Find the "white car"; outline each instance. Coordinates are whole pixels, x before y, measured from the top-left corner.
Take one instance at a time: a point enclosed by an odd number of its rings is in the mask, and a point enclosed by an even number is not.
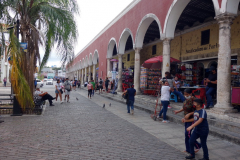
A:
[[[48,79],[46,83],[46,85],[53,85],[53,80],[49,79]]]
[[[43,81],[46,82],[47,82],[48,79],[46,78],[45,77]]]
[[[36,78],[37,84],[38,86],[43,87],[44,84],[41,80],[37,79]]]

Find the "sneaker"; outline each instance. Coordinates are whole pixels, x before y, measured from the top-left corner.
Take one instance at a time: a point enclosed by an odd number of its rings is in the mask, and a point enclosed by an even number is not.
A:
[[[182,152],[189,154],[191,154],[185,150],[185,151]]]
[[[61,101],[60,104],[63,104],[63,101]]]
[[[199,152],[200,149],[195,149],[195,153]]]
[[[131,109],[131,113],[133,116],[134,112],[134,111],[135,110]]]
[[[169,123],[169,121],[168,120],[164,120],[161,122],[165,123]]]
[[[214,106],[212,105],[210,105],[209,108],[214,108]]]
[[[66,102],[66,99],[64,99],[64,102]]]
[[[191,155],[184,157],[187,159],[194,159],[195,157]]]
[[[0,123],[4,122],[4,120],[0,120]]]
[[[168,108],[172,108],[169,104]]]
[[[51,104],[50,106],[56,106],[52,104]]]
[[[68,100],[67,103],[70,103]]]

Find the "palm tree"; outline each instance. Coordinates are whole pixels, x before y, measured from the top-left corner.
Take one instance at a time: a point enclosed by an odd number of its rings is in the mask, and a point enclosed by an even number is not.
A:
[[[22,98],[18,97],[18,100],[24,102],[20,105],[28,104],[30,100],[26,98],[30,94],[23,90],[27,88],[19,88],[19,84],[26,81],[29,87],[30,93],[32,94],[34,90],[34,84],[33,82],[35,70],[38,61],[40,66],[40,71],[47,62],[51,52],[51,51],[55,45],[57,49],[57,53],[61,56],[61,61],[63,65],[69,56],[74,56],[74,50],[73,46],[76,41],[78,35],[77,28],[74,18],[74,15],[79,13],[78,10],[78,6],[76,0],[1,0],[0,5],[0,13],[1,21],[10,26],[14,24],[18,19],[20,22],[20,26],[19,30],[21,35],[21,42],[27,43],[28,47],[27,52],[24,53],[18,49],[18,41],[14,33],[10,34],[11,38],[11,44],[9,47],[9,53],[13,60],[13,65],[15,65],[15,72],[11,72],[12,78],[13,76],[16,82],[12,82],[14,89],[18,90],[21,95],[25,95],[25,98],[22,96]],[[45,53],[41,63],[41,60],[39,50],[41,47],[45,49]],[[18,77],[15,76],[16,72],[19,72]],[[16,26],[14,30],[16,33]],[[19,53],[17,55],[13,53]]]

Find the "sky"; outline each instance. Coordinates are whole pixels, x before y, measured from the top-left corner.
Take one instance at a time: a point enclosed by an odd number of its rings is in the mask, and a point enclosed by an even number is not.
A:
[[[77,0],[80,10],[80,15],[76,18],[76,22],[78,26],[79,37],[78,40],[75,45],[75,55],[83,49],[100,31],[104,28],[120,13],[134,0]],[[53,50],[48,61],[47,66],[51,66],[55,65],[59,67],[61,66],[60,59],[60,58],[54,50]],[[41,59],[42,58],[44,54],[44,50],[40,50],[41,55]]]

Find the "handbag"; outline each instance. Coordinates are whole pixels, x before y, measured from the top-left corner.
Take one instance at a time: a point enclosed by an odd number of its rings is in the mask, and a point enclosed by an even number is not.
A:
[[[61,88],[60,91],[62,95],[63,93],[62,89]]]

